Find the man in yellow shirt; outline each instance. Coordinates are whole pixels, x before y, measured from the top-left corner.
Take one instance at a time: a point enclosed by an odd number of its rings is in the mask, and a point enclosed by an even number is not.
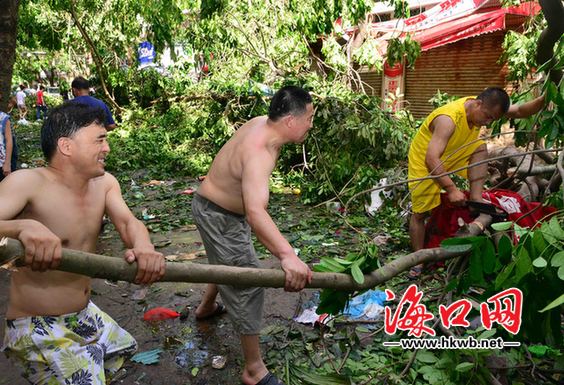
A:
[[[437,175],[487,159],[488,155],[486,144],[478,138],[480,127],[487,126],[503,116],[510,118],[521,118],[528,117],[538,112],[544,106],[544,95],[526,103],[510,106],[510,98],[503,89],[492,87],[485,90],[476,97],[467,97],[459,99],[436,109],[426,118],[412,141],[408,156],[408,167],[409,179],[420,178],[432,175]],[[464,205],[466,201],[464,193],[458,189],[450,177],[446,175],[439,178],[409,183],[413,213],[410,219],[410,237],[413,250],[418,250],[424,248],[425,232],[425,220],[431,210],[440,204],[440,190],[446,190],[450,202],[456,205]],[[470,200],[481,201],[484,181],[487,175],[487,162],[456,173],[470,180]]]

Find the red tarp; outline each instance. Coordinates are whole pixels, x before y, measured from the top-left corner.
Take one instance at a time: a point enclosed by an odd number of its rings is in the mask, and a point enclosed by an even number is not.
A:
[[[414,34],[414,39],[420,42],[423,51],[427,50],[468,38],[486,33],[505,29],[505,16],[509,14],[527,16],[531,16],[537,14],[541,7],[536,3],[528,2],[515,7],[503,8],[469,15],[460,19],[449,21],[431,28],[419,31]]]
[[[377,39],[386,41],[391,38],[411,33],[414,39],[420,42],[423,51],[489,32],[505,29],[505,16],[509,14],[527,16],[536,15],[540,10],[540,5],[536,2],[529,2],[506,8],[486,8],[489,0],[445,0],[426,12],[407,19],[395,20],[371,24],[371,32],[381,34]]]

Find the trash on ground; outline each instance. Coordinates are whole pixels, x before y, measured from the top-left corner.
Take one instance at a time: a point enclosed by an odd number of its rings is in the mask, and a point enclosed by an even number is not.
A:
[[[382,246],[388,243],[388,242],[392,237],[389,235],[378,235],[373,238],[373,243],[378,246]]]
[[[180,313],[170,309],[162,307],[159,307],[148,310],[144,315],[143,318],[146,321],[156,321],[176,318],[180,316]]]
[[[215,369],[223,369],[226,363],[226,358],[227,357],[218,355],[212,357],[212,367]]]
[[[380,209],[386,199],[392,198],[393,193],[391,190],[386,192],[385,188],[371,191],[371,201],[370,205],[365,205],[365,209],[368,214],[372,216]],[[381,178],[377,184],[372,187],[374,189],[384,186],[388,183],[386,178]]]
[[[182,195],[190,195],[194,193],[195,191],[194,189],[190,188],[189,188],[185,190],[180,193]]]
[[[143,220],[150,220],[155,218],[157,216],[148,213],[148,209],[144,208],[142,211],[142,216]]]
[[[204,366],[209,355],[208,351],[199,348],[197,338],[196,341],[192,340],[186,342],[182,349],[179,350],[175,358],[175,363],[179,366],[184,368],[189,367],[200,367]]]
[[[132,299],[138,301],[145,299],[147,293],[149,288],[148,286],[144,286],[140,288],[135,290],[132,296]]]
[[[149,350],[151,351],[140,352],[134,355],[131,359],[131,361],[137,362],[142,364],[147,365],[155,364],[159,362],[159,355],[164,351],[160,348],[156,348],[158,349]]]
[[[380,319],[384,312],[384,304],[386,297],[384,292],[376,289],[372,289],[352,298],[347,306],[341,315],[346,319],[357,321],[376,321]],[[302,310],[298,316],[293,319],[299,323],[315,325],[316,324],[327,324],[331,319],[328,314],[316,314],[319,301],[319,294],[317,291],[311,300],[302,306]]]

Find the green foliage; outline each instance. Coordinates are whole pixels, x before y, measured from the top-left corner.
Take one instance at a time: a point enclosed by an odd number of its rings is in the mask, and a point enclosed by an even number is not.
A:
[[[437,93],[430,99],[428,101],[435,109],[449,103],[458,99],[459,99],[459,96],[449,95],[448,93],[437,90]]]
[[[514,287],[519,288],[524,294],[521,332],[515,338],[526,339],[533,342],[543,342],[556,346],[562,346],[563,338],[560,323],[562,298],[561,294],[564,293],[564,241],[564,231],[556,216],[533,230],[521,229],[517,224],[513,224],[513,231],[501,235],[496,250],[492,239],[484,236],[465,238],[454,238],[443,241],[442,246],[447,248],[462,245],[471,245],[472,249],[467,272],[453,281],[459,292],[467,292],[470,286],[480,286],[486,289],[481,298],[485,299],[502,290]],[[513,246],[509,236],[513,233],[519,237],[519,242]],[[540,286],[544,290],[537,290]]]
[[[404,57],[405,57],[408,68],[414,66],[415,62],[421,53],[421,48],[420,43],[412,39],[408,33],[404,39],[397,37],[393,38],[388,41],[387,55],[387,61],[390,66],[392,66],[399,62],[402,62]]]

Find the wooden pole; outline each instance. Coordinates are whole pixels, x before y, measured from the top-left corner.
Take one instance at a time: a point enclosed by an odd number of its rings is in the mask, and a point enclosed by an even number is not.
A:
[[[162,282],[181,282],[225,284],[235,286],[269,287],[276,288],[284,287],[285,279],[285,273],[278,269],[260,269],[235,267],[185,262],[166,262],[166,270]],[[314,272],[311,284],[307,285],[308,288],[329,288],[346,291],[351,291],[369,289],[386,281],[416,265],[422,263],[444,260],[468,254],[469,249],[449,250],[441,248],[419,250],[410,254],[402,256],[365,276],[365,282],[361,285],[355,282],[351,275],[339,273],[320,273]],[[133,282],[136,275],[137,264],[129,264],[122,258],[109,257],[75,250],[63,249],[61,262],[57,270],[85,275],[90,277]],[[0,241],[0,266],[12,261],[16,261],[16,266],[23,266],[24,248],[19,241],[3,237]]]

